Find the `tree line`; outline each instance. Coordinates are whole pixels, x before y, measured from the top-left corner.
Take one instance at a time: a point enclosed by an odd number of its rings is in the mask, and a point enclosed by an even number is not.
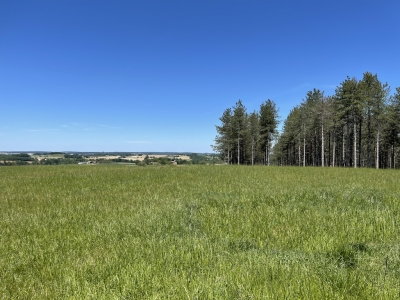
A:
[[[398,168],[399,145],[400,139],[400,88],[396,88],[396,92],[390,96],[390,86],[386,83],[382,83],[378,78],[377,74],[366,72],[361,80],[348,77],[336,88],[334,96],[325,96],[323,91],[316,89],[309,91],[301,104],[293,108],[284,122],[282,132],[274,148],[274,154],[275,163],[282,165],[315,166],[370,167],[377,168]]]
[[[0,154],[0,166],[15,165],[25,165],[30,163],[35,160],[28,154],[26,153],[17,153],[15,154]]]
[[[278,121],[278,110],[275,103],[269,99],[261,104],[259,111],[248,112],[240,99],[234,107],[226,109],[220,118],[221,125],[216,126],[217,134],[213,147],[214,151],[220,153],[222,159],[229,164],[262,164],[269,165],[271,160],[271,148],[276,137]]]
[[[217,134],[213,147],[214,151],[219,152],[226,163],[235,164],[270,164],[300,166],[334,166],[349,167],[394,168],[399,167],[400,141],[400,88],[396,88],[395,93],[391,96],[389,84],[380,82],[377,74],[366,72],[360,80],[348,77],[336,88],[334,95],[326,96],[323,91],[316,89],[308,92],[300,104],[293,108],[284,122],[281,133],[277,135],[278,115],[278,110],[273,100],[268,100],[261,104],[260,109],[249,114],[240,99],[233,108],[226,109],[220,118],[221,124],[216,126]]]

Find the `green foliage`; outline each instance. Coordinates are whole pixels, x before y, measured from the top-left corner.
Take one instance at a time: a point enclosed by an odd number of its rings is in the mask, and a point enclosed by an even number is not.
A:
[[[264,150],[266,154],[265,160],[265,164],[268,165],[270,164],[270,149],[272,142],[274,139],[274,134],[276,133],[276,129],[278,124],[278,110],[275,103],[269,99],[267,101],[261,104],[260,109],[260,134],[263,141],[261,145]]]
[[[88,168],[75,165],[65,166],[35,166],[0,168],[0,298],[7,299],[397,299],[400,291],[400,197],[397,171],[385,170],[378,172],[369,169],[252,167],[228,166],[202,166],[133,168],[121,165],[98,165]]]
[[[22,154],[9,154],[11,155],[5,154],[0,154],[0,160],[17,161],[32,161],[34,160],[30,155],[25,153],[20,153]]]
[[[191,164],[200,164],[201,162],[205,162],[207,158],[206,157],[205,155],[200,155],[196,153],[192,153],[189,155],[191,162]]]
[[[65,153],[64,158],[79,159],[83,159],[84,157],[82,155],[78,154],[66,154]]]
[[[397,94],[389,97],[390,89],[387,83],[380,82],[377,75],[366,71],[360,81],[355,78],[347,77],[337,88],[334,95],[325,97],[323,92],[317,89],[308,92],[302,103],[291,111],[284,123],[283,131],[273,149],[274,154],[273,159],[275,164],[284,165],[360,167],[391,168],[399,167],[400,147],[399,148],[400,120],[398,112]]]
[[[22,165],[26,165],[30,163],[34,162],[34,158],[29,155],[30,154],[25,153],[21,153],[19,154],[0,154],[0,166]]]
[[[185,161],[181,160],[177,160],[177,163],[180,164],[191,164],[195,165],[200,164],[204,165],[209,164],[218,164],[223,163],[218,155],[212,155],[202,154],[192,153],[188,156],[190,157],[190,161],[183,162]]]
[[[83,162],[87,161],[81,156],[69,155],[67,156],[66,154],[66,158],[50,158],[42,159],[35,164],[46,165],[59,165],[76,164],[79,162]]]
[[[176,159],[177,164],[180,165],[185,165],[190,163],[186,160],[178,158],[179,159]]]
[[[269,99],[260,105],[260,112],[247,113],[246,108],[240,99],[234,107],[226,109],[220,119],[222,126],[215,126],[218,134],[215,139],[215,145],[212,145],[214,151],[218,152],[226,163],[235,164],[247,164],[262,163],[269,164],[269,156],[270,148],[275,137],[276,129],[278,122],[277,108],[274,102]]]

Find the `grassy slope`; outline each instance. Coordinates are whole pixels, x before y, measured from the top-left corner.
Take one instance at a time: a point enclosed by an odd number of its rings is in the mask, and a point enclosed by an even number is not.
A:
[[[213,166],[158,167],[134,168],[123,166],[73,166],[37,166],[0,168],[0,298],[54,299],[59,298],[98,299],[141,298],[152,299],[398,299],[400,294],[400,203],[399,172],[388,170]]]

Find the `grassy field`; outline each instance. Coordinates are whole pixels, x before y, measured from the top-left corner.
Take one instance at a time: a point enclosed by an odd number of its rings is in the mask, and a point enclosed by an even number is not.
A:
[[[97,165],[93,166],[66,165],[62,166],[0,167],[0,299],[400,299],[400,171],[384,170],[320,168],[209,166],[192,166],[138,167]]]

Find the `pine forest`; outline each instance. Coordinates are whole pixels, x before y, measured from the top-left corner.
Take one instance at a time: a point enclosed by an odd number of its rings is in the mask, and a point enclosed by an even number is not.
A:
[[[293,108],[283,123],[281,132],[277,131],[279,122],[278,108],[275,102],[269,99],[260,105],[259,111],[248,112],[240,99],[234,107],[225,110],[220,118],[221,124],[216,126],[217,134],[213,148],[216,152],[220,153],[223,160],[229,164],[245,164],[250,165],[259,164],[268,165],[313,166],[388,168],[399,168],[400,140],[400,87],[396,88],[392,95],[389,85],[380,81],[377,74],[366,72],[361,79],[347,77],[336,89],[334,95],[328,96],[322,91],[315,88],[307,93],[301,103]]]

